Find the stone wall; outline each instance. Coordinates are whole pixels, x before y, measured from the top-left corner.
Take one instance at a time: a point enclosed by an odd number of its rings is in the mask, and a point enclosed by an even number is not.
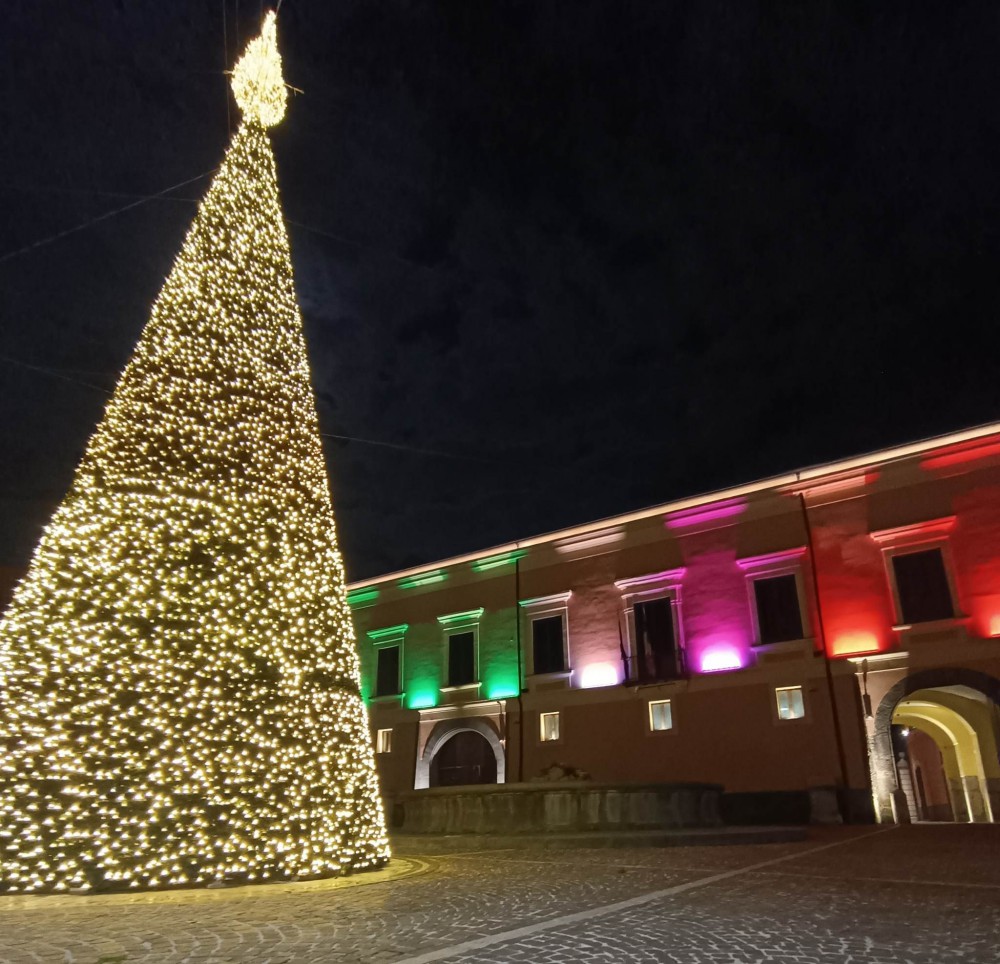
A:
[[[440,834],[499,834],[639,830],[687,827],[711,827],[721,825],[719,802],[723,788],[714,784],[664,783],[629,785],[555,782],[434,788],[391,795],[386,800],[391,828],[397,832]]]

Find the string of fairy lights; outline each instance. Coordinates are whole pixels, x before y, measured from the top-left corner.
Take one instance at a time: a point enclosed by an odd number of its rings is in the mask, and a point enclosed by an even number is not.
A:
[[[272,153],[267,128],[282,120],[286,99],[272,13],[234,70],[232,84],[243,118],[73,479],[72,487],[48,526],[0,628],[0,889],[11,892],[158,888],[235,880],[256,881],[327,875],[378,866],[389,854],[358,664]]]

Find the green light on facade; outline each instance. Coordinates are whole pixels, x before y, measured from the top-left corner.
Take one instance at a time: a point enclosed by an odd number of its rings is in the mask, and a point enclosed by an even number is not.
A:
[[[486,698],[490,700],[498,700],[512,698],[519,696],[519,690],[516,677],[512,677],[505,675],[498,674],[493,678],[487,678],[485,688]]]
[[[438,702],[438,690],[419,689],[407,693],[405,699],[407,708],[412,709],[423,709],[435,707]]]
[[[527,552],[520,550],[516,550],[510,552],[477,560],[470,565],[474,572],[481,572],[486,571],[506,565],[511,564],[524,557]]]
[[[375,602],[381,593],[378,589],[372,588],[370,589],[361,589],[350,592],[347,595],[348,604],[353,608],[357,608]]]
[[[439,569],[429,572],[401,579],[398,584],[399,588],[404,589],[409,589],[445,581],[448,575]]]
[[[442,625],[447,626],[460,623],[475,622],[479,620],[485,611],[483,607],[475,609],[446,615],[438,616],[437,621]]]
[[[369,639],[373,641],[379,641],[397,637],[402,638],[408,629],[408,624],[400,624],[392,626],[367,631],[366,634]]]

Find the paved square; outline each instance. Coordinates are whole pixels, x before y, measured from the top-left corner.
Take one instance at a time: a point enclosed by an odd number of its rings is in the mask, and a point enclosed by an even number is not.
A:
[[[937,825],[895,829],[847,828],[814,830],[805,842],[748,846],[533,851],[524,847],[482,850],[478,841],[402,841],[391,869],[346,880],[205,891],[97,897],[0,897],[0,962],[115,964],[192,961],[199,964],[333,962],[597,962],[642,961],[684,964],[829,964],[847,962],[935,964],[1000,962],[1000,827]]]

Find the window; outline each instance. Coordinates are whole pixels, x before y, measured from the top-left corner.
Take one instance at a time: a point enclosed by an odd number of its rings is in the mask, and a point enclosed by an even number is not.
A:
[[[559,741],[560,737],[560,712],[545,712],[540,714],[540,741],[545,742]]]
[[[563,627],[563,619],[561,615],[555,615],[532,619],[533,673],[538,674],[561,672],[565,670]]]
[[[485,610],[482,606],[474,609],[438,616],[437,620],[443,631],[441,651],[444,658],[443,673],[446,690],[454,690],[478,685],[478,674],[479,670],[477,658],[479,623]],[[468,693],[456,694],[456,698],[464,699],[468,697]]]
[[[626,681],[633,685],[677,680],[685,677],[686,673],[680,615],[682,583],[686,570],[682,567],[618,580],[614,584],[622,593],[624,623],[629,645],[621,645]]]
[[[476,682],[475,651],[475,634],[472,630],[451,634],[448,638],[448,686],[465,686]]]
[[[746,575],[749,601],[754,627],[754,643],[759,645],[803,640],[810,631],[807,617],[804,612],[803,575],[807,551],[806,546],[794,546],[776,552],[736,559],[737,565]]]
[[[375,660],[372,698],[399,696],[402,691],[402,671],[403,641],[408,628],[408,624],[400,624],[365,631],[373,647]]]
[[[891,557],[902,623],[908,624],[947,619],[954,617],[952,597],[941,549],[933,548],[904,554],[896,554]]]
[[[801,719],[805,716],[802,686],[793,686],[791,687],[781,687],[775,689],[778,716],[780,720],[792,720]]]
[[[517,601],[524,615],[522,623],[528,657],[528,677],[562,674],[561,681],[569,686],[570,674],[568,647],[569,621],[569,601],[572,595],[572,590],[559,593]],[[529,680],[528,686],[536,685]]]
[[[795,574],[785,574],[775,576],[753,579],[753,588],[759,637],[758,641],[763,644],[797,640],[803,638],[803,629],[800,608],[797,578]]]
[[[948,540],[956,522],[956,516],[947,516],[890,529],[872,531],[869,536],[881,547],[894,600],[897,624],[896,629],[907,629],[914,624],[949,620],[956,617],[956,599],[948,564]]]
[[[387,754],[391,752],[392,746],[392,728],[377,729],[376,748],[376,753],[381,754]]]
[[[648,682],[675,679],[682,675],[675,636],[672,601],[668,596],[643,602],[635,602],[634,615],[637,663],[637,677],[640,682]]]
[[[376,649],[377,658],[375,697],[396,695],[400,694],[400,645],[381,646]]]
[[[660,700],[658,701],[650,701],[648,705],[649,713],[649,722],[650,730],[655,731],[667,731],[673,728],[671,700]]]

